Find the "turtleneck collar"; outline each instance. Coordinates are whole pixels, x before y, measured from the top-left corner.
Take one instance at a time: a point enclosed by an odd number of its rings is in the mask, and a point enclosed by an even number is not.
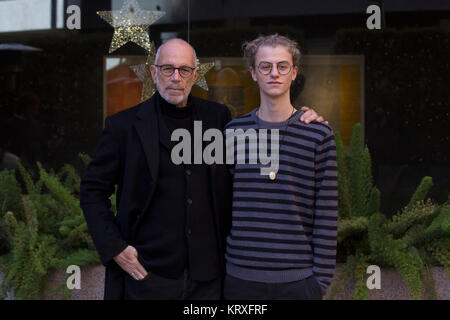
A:
[[[193,102],[190,94],[188,97],[187,105],[184,107],[177,107],[174,105],[166,101],[158,92],[158,98],[160,103],[162,115],[170,117],[173,118],[186,118],[192,116]]]

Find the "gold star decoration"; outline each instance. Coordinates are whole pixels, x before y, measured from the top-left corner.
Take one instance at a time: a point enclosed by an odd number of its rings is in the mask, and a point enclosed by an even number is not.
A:
[[[138,77],[143,83],[141,98],[141,102],[146,100],[152,97],[156,90],[156,87],[153,81],[150,69],[150,66],[154,63],[156,55],[156,50],[154,42],[152,42],[151,47],[146,63],[137,65],[129,66],[135,73]]]
[[[208,63],[200,64],[198,65],[199,71],[199,76],[195,84],[203,89],[207,91],[209,90],[205,77],[205,75],[210,69],[214,67],[214,62],[210,62],[212,63]]]
[[[148,51],[151,51],[151,46],[148,31],[149,26],[166,14],[162,11],[149,11],[141,9],[137,0],[125,0],[121,10],[109,11],[102,11],[96,12],[100,17],[114,27],[114,35],[110,46],[109,53],[111,53],[119,48],[128,42],[132,41]]]

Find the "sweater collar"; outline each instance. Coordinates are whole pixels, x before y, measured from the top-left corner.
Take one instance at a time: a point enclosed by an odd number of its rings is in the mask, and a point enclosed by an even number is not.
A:
[[[187,105],[184,107],[177,107],[174,105],[166,101],[158,92],[158,97],[161,111],[162,115],[167,116],[173,118],[186,118],[192,116],[193,104],[192,98],[190,94],[188,97]]]

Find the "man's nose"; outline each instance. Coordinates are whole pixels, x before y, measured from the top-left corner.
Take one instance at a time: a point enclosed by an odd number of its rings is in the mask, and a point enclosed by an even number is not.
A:
[[[278,69],[276,65],[274,65],[274,67],[273,65],[270,73],[270,76],[274,77],[278,77],[280,75],[278,71]]]
[[[179,73],[179,69],[175,69],[174,72],[171,77],[171,80],[176,81],[180,81],[181,79],[181,77]]]

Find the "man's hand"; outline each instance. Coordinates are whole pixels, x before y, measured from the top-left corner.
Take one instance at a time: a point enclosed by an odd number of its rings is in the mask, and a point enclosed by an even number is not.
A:
[[[303,111],[305,111],[305,113],[301,116],[299,120],[307,124],[308,124],[313,121],[322,122],[328,124],[328,121],[324,121],[323,117],[318,115],[314,110],[304,106],[300,109]]]
[[[127,246],[123,251],[114,258],[115,262],[126,272],[130,274],[135,280],[142,280],[147,276],[147,272],[137,259],[138,254],[136,249],[131,246]]]

